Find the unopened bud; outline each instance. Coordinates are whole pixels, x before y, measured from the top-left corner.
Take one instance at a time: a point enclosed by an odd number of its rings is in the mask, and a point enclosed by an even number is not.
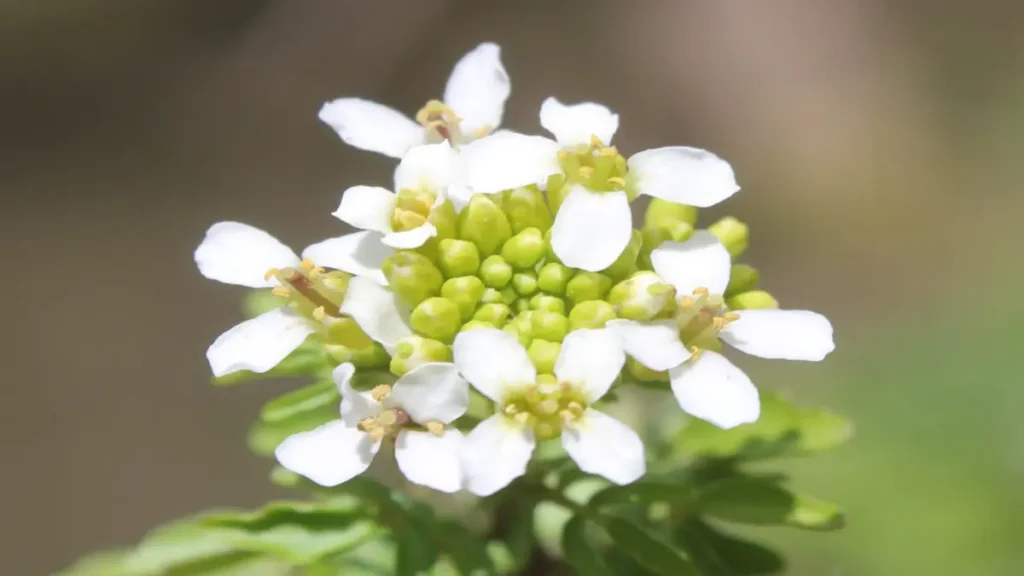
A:
[[[529,303],[529,301],[523,298],[519,298],[513,303],[512,307],[517,314],[531,310]]]
[[[645,212],[644,221],[644,226],[653,228],[662,227],[672,228],[679,223],[688,224],[691,228],[697,223],[698,209],[692,206],[677,203],[657,198],[652,198]]]
[[[497,253],[512,234],[510,225],[506,216],[495,202],[486,195],[476,194],[471,199],[468,205],[459,213],[459,238],[473,242],[477,247],[481,255],[485,257]]]
[[[644,226],[641,232],[643,239],[639,259],[640,265],[646,268],[651,268],[650,255],[652,251],[663,243],[668,241],[679,242],[684,242],[694,233],[694,229],[690,224],[682,222],[659,226]]]
[[[501,290],[510,282],[513,274],[513,267],[508,263],[499,255],[491,255],[484,259],[480,267],[479,275],[485,284],[489,287]]]
[[[613,281],[619,281],[627,277],[637,269],[637,259],[640,253],[643,242],[642,232],[634,229],[629,243],[613,264],[601,272]]]
[[[492,329],[501,328],[498,326],[496,326],[488,322],[477,320],[471,320],[467,322],[461,327],[460,332],[464,332],[473,330],[488,329]]]
[[[555,296],[551,296],[543,293],[538,293],[529,300],[529,305],[532,310],[545,310],[559,313],[564,315],[566,312],[566,308],[564,300]]]
[[[547,252],[545,256],[545,262],[550,263],[562,263],[559,257],[555,253],[551,243],[551,239],[552,229],[548,229],[544,234],[544,240],[547,246]]]
[[[516,337],[521,345],[528,348],[532,340],[530,329],[530,321],[522,322],[523,318],[528,316],[529,312],[519,315],[514,321],[506,323],[502,330]]]
[[[531,271],[525,272],[518,272],[513,275],[512,281],[512,285],[518,295],[524,297],[528,297],[537,292],[538,286],[537,277],[535,273]]]
[[[434,297],[425,300],[415,307],[410,317],[410,324],[413,330],[428,337],[447,343],[451,342],[462,324],[460,310],[456,304],[444,298]]]
[[[327,329],[327,336],[329,341],[334,344],[338,344],[354,350],[359,350],[373,345],[374,341],[363,331],[355,320],[349,317],[342,317],[329,322]]]
[[[755,290],[734,295],[726,300],[727,307],[732,310],[757,309],[777,309],[779,305],[776,299],[767,292],[762,290]]]
[[[433,225],[437,231],[436,239],[445,239],[457,237],[458,215],[450,199],[433,208],[427,221]]]
[[[462,320],[466,321],[471,318],[486,289],[482,281],[477,276],[463,276],[455,278],[451,278],[442,285],[441,296],[457,305]]]
[[[501,256],[514,267],[520,269],[531,269],[543,258],[547,251],[547,246],[543,234],[540,229],[531,227],[523,230],[507,241],[501,249]]]
[[[725,292],[726,297],[753,290],[756,288],[759,281],[759,274],[757,270],[746,264],[734,264],[731,269],[729,282]]]
[[[413,307],[427,298],[438,295],[444,280],[440,271],[431,260],[421,254],[410,251],[399,251],[385,259],[382,268],[391,289],[406,304]]]
[[[669,375],[667,371],[658,372],[645,366],[634,358],[628,357],[626,367],[628,372],[636,380],[642,382],[669,382]]]
[[[341,364],[348,362],[360,368],[374,368],[387,366],[390,358],[386,350],[378,344],[374,343],[374,345],[365,347],[358,349],[354,349],[338,344],[325,344],[324,348],[334,362]]]
[[[480,267],[480,256],[477,247],[471,242],[452,239],[446,239],[439,242],[438,263],[441,270],[448,278],[475,275]]]
[[[749,227],[744,223],[733,217],[726,217],[708,227],[708,231],[715,235],[726,248],[729,253],[734,259],[743,254],[747,249],[749,245]]]
[[[590,300],[578,304],[572,308],[569,315],[570,327],[570,331],[585,328],[595,329],[604,327],[608,321],[616,318],[615,312],[613,306],[607,302],[600,300]]]
[[[561,343],[536,338],[532,340],[528,349],[528,355],[538,373],[552,373],[561,347]]]
[[[649,271],[641,271],[614,286],[609,293],[608,302],[614,306],[618,317],[639,321],[646,321],[654,319],[674,298],[674,288],[654,273]]]
[[[449,346],[440,341],[415,335],[411,335],[399,340],[390,361],[390,371],[397,376],[401,376],[423,364],[434,362],[450,362],[452,358],[451,350]]]
[[[566,290],[566,296],[574,304],[590,300],[601,300],[606,296],[611,287],[612,283],[611,279],[599,273],[593,272],[580,271],[567,283]]]
[[[518,188],[504,192],[502,196],[502,205],[510,223],[512,232],[516,234],[528,228],[537,228],[542,232],[547,230],[551,227],[553,220],[552,214],[545,200],[543,193],[534,185]]]
[[[548,262],[543,265],[537,273],[538,287],[546,293],[557,296],[561,296],[565,294],[566,286],[574,274],[572,270],[559,263],[553,262]]]
[[[505,303],[486,303],[479,307],[473,315],[473,320],[485,322],[495,327],[500,328],[504,326],[511,314],[510,308]]]
[[[543,310],[536,310],[531,312],[530,316],[531,320],[531,337],[556,342],[561,342],[569,331],[569,320],[565,315],[555,312]]]
[[[481,299],[481,303],[487,304],[488,303],[500,303],[504,304],[504,298],[502,294],[499,290],[492,288],[486,288],[483,293]]]
[[[518,293],[511,284],[500,291],[502,300],[505,303],[511,306],[515,302],[517,301],[519,297]]]

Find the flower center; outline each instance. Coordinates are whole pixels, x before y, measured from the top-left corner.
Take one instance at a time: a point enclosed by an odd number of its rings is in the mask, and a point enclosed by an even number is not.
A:
[[[564,149],[559,152],[559,162],[568,184],[578,183],[593,191],[604,192],[625,190],[626,186],[627,163],[625,158],[612,146],[605,146],[596,136],[591,139],[590,145]]]
[[[376,415],[365,418],[358,423],[357,428],[370,436],[374,441],[378,441],[386,437],[393,438],[403,429],[426,430],[437,436],[443,435],[446,426],[442,423],[437,421],[428,422],[422,426],[415,423],[407,412],[399,407],[388,407],[391,390],[390,385],[382,384],[373,388],[369,394],[385,408]]]
[[[485,126],[468,134],[462,131],[462,119],[456,115],[450,107],[438,100],[431,100],[417,112],[416,120],[426,131],[428,143],[439,143],[446,140],[454,147],[484,136],[492,131],[493,127]]]
[[[326,272],[308,259],[302,261],[297,268],[269,269],[265,275],[265,279],[276,278],[281,285],[272,290],[274,295],[288,299],[294,310],[316,322],[321,327],[321,332],[333,343],[357,350],[373,345],[373,341],[367,336],[353,319],[341,314],[340,307],[346,293],[350,276],[342,271]]]
[[[693,290],[692,294],[680,297],[676,314],[676,318],[680,331],[680,339],[697,355],[704,349],[708,349],[718,351],[721,347],[718,338],[719,332],[729,323],[739,318],[737,314],[728,310],[722,296],[710,294],[707,288],[698,288]]]
[[[429,218],[437,197],[436,193],[426,190],[403,189],[398,191],[396,205],[391,218],[392,229],[398,232],[411,230],[422,226]]]
[[[583,394],[569,382],[558,382],[552,374],[540,374],[536,383],[524,387],[509,394],[502,403],[501,412],[505,415],[521,425],[531,427],[537,440],[545,440],[558,437],[566,423],[578,420],[586,410],[588,402]]]

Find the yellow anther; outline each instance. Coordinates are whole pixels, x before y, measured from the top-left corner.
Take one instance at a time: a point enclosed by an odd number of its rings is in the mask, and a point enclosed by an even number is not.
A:
[[[357,428],[362,431],[367,432],[375,427],[376,423],[375,419],[372,417],[368,417],[363,419],[358,423]]]
[[[502,410],[505,414],[509,416],[513,416],[519,412],[519,408],[514,404],[509,404],[504,406]]]
[[[559,406],[557,401],[551,398],[547,398],[538,404],[537,408],[540,412],[544,414],[551,415],[555,414],[558,410]]]
[[[700,287],[693,289],[692,294],[698,297],[708,296],[710,292],[708,288],[704,287]]]
[[[578,171],[579,175],[583,178],[590,178],[595,170],[591,166],[581,166]]]
[[[559,415],[563,422],[569,422],[575,420],[577,417],[577,415],[571,411],[566,409],[559,412]]]
[[[591,146],[595,148],[603,148],[604,146],[603,142],[596,135],[592,135],[590,141]]]
[[[691,360],[696,360],[702,355],[703,351],[702,349],[696,346],[692,346],[690,349],[691,353],[692,353]]]
[[[268,281],[279,273],[279,270],[276,268],[270,268],[265,274],[263,279]]]
[[[598,153],[600,156],[604,156],[608,157],[617,156],[618,154],[617,148],[613,146],[604,147],[599,149]]]
[[[367,433],[373,441],[378,441],[382,440],[387,433],[386,429],[382,427],[377,427],[367,431]]]
[[[565,160],[569,158],[570,157],[570,153],[568,151],[564,150],[560,150],[557,154],[558,158],[561,160]]]
[[[315,320],[321,321],[325,318],[326,314],[324,306],[319,306],[312,311],[312,315]]]
[[[445,427],[443,423],[438,421],[432,421],[425,424],[426,429],[432,434],[441,437],[444,433]]]
[[[563,381],[559,384],[563,392],[570,392],[572,389],[572,383],[568,381]]]
[[[689,308],[696,304],[696,300],[691,296],[682,296],[679,300],[680,306],[684,308]]]
[[[726,319],[720,316],[716,316],[716,317],[712,319],[712,325],[716,330],[720,330],[724,328],[727,323]]]
[[[740,319],[742,317],[738,313],[734,312],[729,312],[725,314],[724,313],[723,317],[726,322],[734,322]]]
[[[273,295],[281,297],[290,297],[292,292],[290,288],[284,286],[276,287],[271,291]]]
[[[385,410],[379,414],[376,418],[376,424],[383,427],[388,427],[394,425],[397,421],[397,413],[393,410]]]
[[[570,412],[577,416],[583,415],[584,409],[583,405],[575,401],[571,401],[568,405],[567,408]]]
[[[372,398],[377,402],[381,402],[390,394],[391,390],[391,386],[384,384],[375,386],[370,393]]]
[[[520,412],[512,416],[514,420],[521,425],[527,425],[530,419],[530,414],[526,412]]]
[[[301,269],[307,272],[316,268],[315,264],[311,260],[307,259],[303,259],[299,265]]]
[[[478,128],[474,131],[472,135],[472,139],[476,139],[481,138],[488,135],[493,131],[493,126],[485,125]]]
[[[308,276],[310,279],[314,279],[325,273],[325,268],[317,266],[312,269],[308,271]]]
[[[610,184],[622,187],[624,187],[626,183],[625,179],[621,177],[611,177],[606,181]]]

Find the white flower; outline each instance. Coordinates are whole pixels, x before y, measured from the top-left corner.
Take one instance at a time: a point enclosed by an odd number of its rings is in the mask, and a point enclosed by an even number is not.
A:
[[[468,490],[484,497],[499,490],[524,473],[537,441],[560,436],[565,449],[583,471],[600,475],[617,484],[628,484],[645,474],[644,448],[639,436],[628,427],[590,406],[607,393],[624,364],[625,356],[614,335],[606,330],[576,330],[565,337],[552,374],[538,375],[525,350],[513,335],[497,329],[481,329],[459,333],[453,345],[454,360],[461,373],[476,389],[499,405],[499,412],[482,422],[466,436],[462,458]]]
[[[319,305],[310,317],[289,306],[283,306],[241,323],[219,336],[206,352],[214,376],[219,377],[241,370],[263,373],[273,368],[298,347],[309,335],[326,330],[327,326],[343,320],[338,302],[352,301],[350,309],[359,308],[361,315],[374,315],[390,329],[367,334],[386,345],[391,342],[395,331],[391,325],[396,317],[401,317],[401,310],[391,301],[366,298],[364,283],[372,284],[383,290],[374,280],[353,278],[350,283],[356,286],[354,293],[341,300],[341,293],[310,259],[314,258],[329,266],[344,269],[347,263],[332,256],[327,249],[331,244],[351,242],[348,236],[312,245],[303,252],[303,260],[288,247],[266,232],[245,224],[234,222],[221,222],[211,226],[194,254],[195,261],[202,275],[215,281],[254,288],[272,288],[283,297],[295,294],[298,287],[307,293],[311,303]],[[361,307],[355,304],[366,301]]]
[[[320,119],[332,127],[347,144],[400,159],[411,147],[421,144],[446,140],[456,146],[489,133],[501,124],[505,102],[510,94],[510,80],[500,60],[500,47],[492,43],[483,43],[461,58],[454,67],[448,79],[442,102],[430,101],[417,115],[416,122],[390,107],[358,98],[342,98],[324,104],[319,113]]]
[[[414,147],[404,155],[395,172],[395,192],[380,187],[364,186],[354,186],[344,191],[339,208],[332,214],[349,225],[381,235],[380,240],[385,246],[396,249],[412,249],[422,246],[428,239],[437,235],[437,228],[428,221],[433,212],[445,202],[449,185],[453,182],[457,155],[447,142]]]
[[[550,175],[566,169],[567,187],[551,231],[551,248],[565,265],[589,271],[599,271],[611,265],[628,245],[633,227],[626,187],[630,186],[635,193],[699,207],[708,207],[723,201],[739,190],[729,163],[702,149],[679,146],[652,149],[635,154],[626,161],[609,145],[618,127],[618,115],[602,105],[588,102],[566,106],[554,98],[548,98],[541,107],[540,120],[543,127],[555,136],[557,143],[541,137],[492,135],[465,147],[463,153],[466,160],[463,182],[473,192],[490,193],[544,181]],[[563,169],[558,167],[560,153]]]
[[[389,354],[393,354],[399,340],[413,334],[408,322],[410,312],[391,290],[368,278],[356,276],[350,279],[339,311],[355,320],[363,332],[386,349]]]
[[[292,435],[276,448],[275,456],[282,466],[323,486],[331,487],[343,483],[366,470],[385,438],[394,438],[396,459],[400,470],[411,482],[449,493],[458,491],[462,486],[459,452],[463,438],[461,432],[448,425],[466,412],[469,402],[468,384],[458,376],[457,367],[449,363],[429,363],[420,366],[401,377],[393,386],[381,385],[363,393],[353,389],[350,382],[356,368],[347,362],[337,367],[332,376],[342,396],[341,419],[326,423],[313,430]]]
[[[714,235],[699,230],[686,243],[665,242],[652,252],[651,259],[655,272],[674,287],[681,296],[675,320],[643,323],[627,320],[612,320],[607,326],[617,333],[626,352],[648,368],[659,371],[669,370],[672,391],[684,411],[723,428],[730,428],[758,420],[760,409],[758,392],[747,375],[716,351],[719,339],[746,353],[763,358],[820,361],[834,349],[832,326],[826,318],[817,313],[800,310],[749,310],[727,311],[722,296],[728,284],[731,265],[729,253]]]

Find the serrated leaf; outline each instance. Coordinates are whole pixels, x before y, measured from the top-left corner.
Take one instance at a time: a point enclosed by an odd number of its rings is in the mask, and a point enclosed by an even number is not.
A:
[[[756,576],[780,573],[785,566],[783,559],[776,553],[755,543],[746,541],[721,533],[706,523],[698,519],[689,519],[679,524],[675,531],[676,539],[688,553],[690,558],[701,574],[711,574],[717,576]]]
[[[601,519],[601,523],[614,543],[614,547],[623,551],[631,557],[634,561],[652,572],[665,576],[697,576],[697,571],[690,561],[670,545],[656,538],[637,525],[618,517],[606,516]]]
[[[288,299],[274,295],[270,289],[257,289],[249,291],[243,298],[242,303],[242,311],[247,317],[252,318],[280,307],[289,303]]]
[[[277,378],[285,378],[303,375],[312,375],[329,372],[332,367],[327,354],[320,339],[317,335],[311,335],[297,348],[272,369],[264,373],[255,373],[244,370],[230,373],[220,377],[213,378],[213,384],[218,387],[231,386],[247,382]]]
[[[312,430],[320,425],[339,418],[339,407],[332,405],[327,405],[319,408],[296,414],[286,419],[274,422],[258,421],[251,426],[248,437],[248,443],[251,450],[259,456],[272,456],[276,447],[288,437],[296,433]]]
[[[587,522],[584,516],[574,516],[565,526],[562,536],[562,548],[565,559],[580,576],[610,576],[612,572],[597,550],[593,548],[586,538],[586,532]]]
[[[724,520],[747,524],[764,525],[786,525],[799,528],[817,530],[833,530],[843,526],[843,515],[834,505],[806,496],[795,495],[777,483],[759,478],[741,478],[728,479],[702,486],[694,496],[692,507],[699,513]]]
[[[260,417],[264,422],[278,422],[297,416],[302,413],[326,407],[337,408],[340,404],[340,395],[333,381],[328,380],[312,384],[292,391],[276,398],[265,404],[261,410]]]

